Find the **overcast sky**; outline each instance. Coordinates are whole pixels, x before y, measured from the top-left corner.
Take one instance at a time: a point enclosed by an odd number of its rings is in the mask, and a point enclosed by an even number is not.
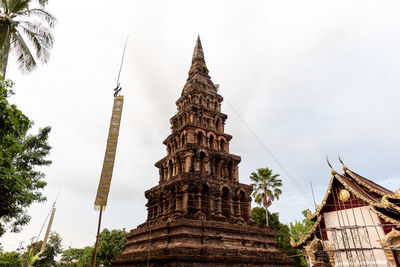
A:
[[[102,227],[130,230],[146,220],[144,191],[158,184],[158,171],[153,164],[167,154],[162,142],[170,132],[169,120],[176,112],[175,104],[186,80],[197,35],[201,37],[207,65],[214,83],[220,84],[220,92],[224,98],[222,111],[227,114],[226,132],[233,135],[229,151],[242,157],[239,172],[241,183],[249,183],[249,174],[258,168],[267,167],[280,174],[284,184],[282,197],[271,206],[272,211],[279,212],[281,221],[285,223],[302,218],[301,211],[313,206],[297,189],[229,106],[228,101],[302,188],[311,196],[310,180],[313,184],[317,203],[323,199],[331,174],[324,158],[327,154],[336,170],[342,170],[337,158],[338,152],[350,169],[392,190],[400,188],[399,140],[400,86],[400,3],[396,1],[297,1],[130,1],[77,0],[61,1],[51,0],[47,9],[59,19],[54,32],[56,41],[50,62],[28,75],[22,75],[16,68],[12,58],[6,75],[15,82],[16,95],[10,100],[35,122],[35,132],[39,127],[52,126],[50,138],[52,165],[44,169],[48,185],[44,191],[49,201],[32,205],[28,211],[33,218],[20,234],[7,233],[0,240],[6,250],[15,250],[20,242],[36,236],[58,192],[62,190],[58,202],[53,227],[62,237],[64,246],[81,247],[94,244],[98,217],[93,205],[103,161],[115,86],[125,37],[130,34],[121,81],[125,100],[116,160],[107,209],[103,215]]]

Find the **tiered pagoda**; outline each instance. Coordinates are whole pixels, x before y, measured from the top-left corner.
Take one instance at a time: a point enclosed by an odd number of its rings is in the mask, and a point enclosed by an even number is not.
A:
[[[383,187],[349,169],[343,163],[343,172],[340,174],[331,167],[331,179],[321,205],[317,205],[314,214],[307,210],[307,217],[315,223],[312,228],[306,235],[300,235],[299,241],[291,240],[292,246],[303,250],[310,265],[314,267],[316,246],[321,241],[329,256],[332,266],[373,266],[377,267],[400,266],[400,189],[394,192]]]
[[[259,226],[250,219],[252,186],[239,183],[238,164],[242,161],[240,157],[229,153],[229,142],[233,137],[223,131],[227,116],[220,111],[223,98],[209,76],[200,39],[198,38],[195,46],[189,75],[180,97],[176,102],[178,113],[171,118],[171,133],[164,141],[168,155],[154,165],[159,169],[159,184],[146,192],[148,214],[146,222],[131,231],[127,236],[126,250],[114,261],[113,266],[219,266],[223,267],[234,266],[291,266],[292,261],[275,247],[276,243],[273,239],[275,232],[269,228]]]

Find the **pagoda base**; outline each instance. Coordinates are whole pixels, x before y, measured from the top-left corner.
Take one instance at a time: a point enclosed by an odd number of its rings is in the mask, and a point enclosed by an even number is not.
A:
[[[247,225],[241,223],[235,224],[213,221],[203,221],[181,218],[176,221],[158,223],[154,225],[144,224],[130,232],[127,236],[126,250],[116,258],[111,266],[161,266],[165,267],[202,266],[235,267],[244,266],[248,267],[255,266],[293,266],[293,261],[276,248],[276,243],[273,238],[275,231],[268,228]]]

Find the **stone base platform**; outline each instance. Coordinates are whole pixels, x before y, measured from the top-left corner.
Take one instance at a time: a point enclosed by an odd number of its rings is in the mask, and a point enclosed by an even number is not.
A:
[[[180,218],[175,221],[158,223],[154,225],[144,224],[130,232],[127,236],[127,249],[114,260],[112,266],[160,266],[165,267],[202,266],[234,267],[269,266],[293,266],[293,261],[275,247],[276,243],[273,238],[275,231],[268,228],[247,225],[242,223],[236,224],[213,221],[204,221]]]

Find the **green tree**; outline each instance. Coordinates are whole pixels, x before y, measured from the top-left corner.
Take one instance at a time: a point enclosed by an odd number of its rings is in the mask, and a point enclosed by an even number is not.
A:
[[[46,186],[45,177],[44,173],[37,170],[36,167],[45,166],[51,164],[51,161],[46,159],[51,148],[48,143],[48,137],[50,130],[50,126],[40,129],[38,135],[29,135],[28,131],[34,123],[18,109],[15,105],[11,105],[8,101],[8,97],[13,94],[12,88],[13,83],[9,81],[4,82],[0,76],[0,180],[0,235],[1,237],[9,226],[12,232],[17,232],[21,230],[21,227],[29,222],[30,218],[25,209],[34,202],[41,202],[46,199],[42,194],[41,190]]]
[[[271,169],[266,168],[257,169],[257,172],[252,172],[250,178],[253,183],[251,184],[253,187],[253,192],[252,194],[255,199],[253,200],[258,204],[264,206],[266,214],[268,208],[272,203],[275,199],[279,199],[279,197],[282,192],[280,188],[278,188],[282,186],[282,180],[279,179],[279,174],[273,174]],[[265,216],[266,222],[266,226],[269,226],[268,217],[269,216]]]
[[[307,218],[306,213],[306,211],[302,211],[302,215],[303,214],[305,218],[301,221],[299,221],[295,220],[294,224],[292,221],[290,224],[289,231],[290,229],[290,235],[296,242],[300,240],[300,232],[302,235],[306,235],[311,229],[314,225],[314,222]]]
[[[99,263],[105,266],[111,266],[111,260],[115,259],[117,255],[118,255],[124,251],[126,242],[126,234],[125,229],[119,230],[113,229],[115,230],[110,231],[106,228],[100,233],[99,240],[98,254],[97,256]]]
[[[91,266],[93,261],[94,247],[92,246],[87,246],[83,248],[83,252],[80,258],[79,259],[79,264],[83,266]],[[98,262],[98,258],[96,258],[96,262]]]
[[[118,255],[124,251],[126,242],[126,234],[125,229],[120,230],[114,229],[110,231],[106,228],[101,231],[99,238],[99,243],[98,250],[96,258],[96,266],[111,266],[111,262]],[[88,246],[83,249],[83,253],[79,259],[79,264],[84,266],[88,266],[92,264],[94,251],[94,246]]]
[[[21,255],[18,253],[14,251],[10,252],[0,253],[0,266],[9,267],[20,266],[21,264]]]
[[[46,64],[50,56],[50,51],[53,46],[53,36],[50,31],[55,22],[55,18],[49,12],[45,11],[44,6],[48,0],[0,0],[0,75],[5,76],[9,55],[11,50],[15,53],[20,69],[26,72],[32,71],[37,65],[36,61],[38,60]],[[27,39],[35,51],[35,56],[33,56],[26,41]],[[39,5],[35,5],[38,1]]]
[[[21,262],[21,256],[19,253],[15,252],[7,252],[0,254],[0,266],[5,267],[11,267],[20,266]]]
[[[61,261],[66,262],[70,262],[73,260],[79,260],[79,258],[81,258],[84,252],[84,249],[75,248],[71,248],[71,249],[66,250],[62,252],[61,259]]]
[[[294,266],[301,267],[308,267],[307,263],[304,258],[305,257],[299,256],[301,253],[301,251],[295,248],[290,245],[290,240],[289,227],[286,225],[281,223],[279,219],[279,213],[272,213],[268,212],[269,222],[269,227],[276,231],[274,238],[277,243],[277,248],[288,255],[293,257],[295,261]],[[266,212],[265,208],[260,207],[256,207],[252,209],[251,218],[255,221],[264,226],[266,225]]]

